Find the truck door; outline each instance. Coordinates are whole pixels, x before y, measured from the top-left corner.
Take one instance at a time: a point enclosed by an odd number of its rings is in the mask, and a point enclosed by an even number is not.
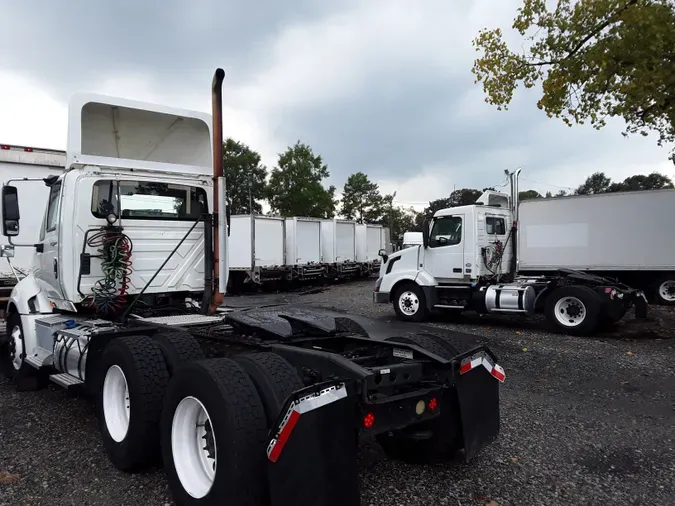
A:
[[[43,248],[42,252],[37,253],[35,275],[43,289],[47,292],[48,298],[59,300],[63,299],[63,295],[60,284],[59,273],[59,258],[58,254],[59,248],[59,229],[60,201],[62,181],[56,181],[50,188],[47,210],[40,237],[40,242]]]
[[[464,250],[464,213],[455,215],[438,217],[434,220],[429,238],[429,243],[424,255],[424,269],[440,282],[449,281],[455,281],[463,279]]]

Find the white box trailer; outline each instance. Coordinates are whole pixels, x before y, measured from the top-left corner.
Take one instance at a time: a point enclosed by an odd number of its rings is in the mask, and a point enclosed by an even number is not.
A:
[[[306,279],[324,276],[326,269],[322,263],[321,219],[305,217],[290,217],[285,220],[285,238],[286,266],[290,268],[293,279]]]
[[[336,219],[325,219],[321,221],[321,234],[323,263],[326,265],[329,276],[351,275],[359,271],[359,267],[356,261],[356,223],[352,221]]]
[[[31,147],[2,144],[0,148],[0,185],[4,185],[10,180],[27,178],[37,180],[23,182],[18,186],[21,224],[19,235],[13,238],[12,242],[16,244],[34,244],[38,243],[45,207],[49,194],[49,189],[42,179],[46,178],[51,175],[56,176],[61,175],[65,169],[66,157],[65,151],[53,150]],[[32,269],[33,256],[22,249],[11,259],[4,258],[0,263],[0,301],[5,301],[17,281],[16,276],[21,278]],[[0,247],[9,245],[8,238],[4,236],[0,239]]]
[[[635,288],[643,289],[657,301],[675,303],[675,190],[655,190],[527,200],[520,203],[518,256],[520,273],[555,271],[559,269],[572,269],[592,272],[617,279]]]
[[[252,282],[257,284],[267,281],[281,279],[287,272],[285,252],[285,219],[278,217],[243,215],[231,215],[229,247],[229,268],[233,284],[244,282]]]
[[[380,258],[378,254],[381,249],[390,250],[389,229],[381,225],[373,224],[356,224],[356,261],[360,264],[364,274],[370,274],[380,265]]]

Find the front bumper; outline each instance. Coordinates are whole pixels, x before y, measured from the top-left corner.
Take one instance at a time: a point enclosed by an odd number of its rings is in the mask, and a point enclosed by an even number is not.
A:
[[[379,292],[373,291],[373,302],[376,303],[389,303],[390,301],[389,293],[387,292]]]

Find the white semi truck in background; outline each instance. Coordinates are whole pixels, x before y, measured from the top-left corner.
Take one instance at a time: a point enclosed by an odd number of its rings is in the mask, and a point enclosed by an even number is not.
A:
[[[475,204],[439,210],[423,230],[423,245],[405,249],[384,258],[373,294],[375,303],[392,303],[397,316],[403,320],[422,321],[433,311],[460,311],[473,310],[481,313],[530,315],[541,313],[562,332],[579,335],[589,335],[605,325],[619,321],[633,304],[637,315],[646,316],[647,300],[643,291],[627,285],[625,281],[652,288],[652,294],[666,303],[673,303],[675,234],[671,221],[675,215],[675,190],[546,199],[518,202],[518,170],[511,174],[511,195],[486,190]]]
[[[484,346],[457,349],[462,336],[435,336],[428,333],[372,339],[361,325],[347,316],[285,306],[229,311],[222,307],[228,279],[228,220],[222,162],[222,69],[216,70],[213,82],[213,115],[98,95],[78,94],[70,100],[66,167],[43,179],[47,194],[41,204],[22,177],[5,180],[1,192],[2,234],[9,242],[0,252],[5,256],[34,256],[34,268],[14,286],[6,307],[6,334],[0,337],[0,369],[21,390],[43,388],[49,381],[68,390],[78,390],[95,400],[103,446],[114,466],[132,473],[162,461],[173,498],[178,505],[236,505],[357,506],[360,502],[356,451],[359,437],[374,436],[390,457],[419,461],[449,458],[460,448],[468,461],[499,434],[499,385],[506,378],[493,353]],[[45,209],[36,242],[21,242],[24,202]],[[22,427],[3,427],[3,434],[19,435]]]
[[[49,191],[42,180],[52,175],[59,175],[65,170],[66,156],[64,151],[6,144],[0,144],[0,183],[3,184],[11,179],[27,178],[22,185],[26,194],[30,194],[32,199],[26,199],[21,202],[20,212],[22,226],[20,236],[15,238],[15,242],[38,243],[40,230],[44,212],[44,208]],[[33,255],[18,255],[11,257],[6,257],[0,260],[0,304],[4,307],[12,289],[17,281],[29,273],[33,267]],[[9,244],[7,238],[3,236],[0,240],[0,248],[6,251]]]

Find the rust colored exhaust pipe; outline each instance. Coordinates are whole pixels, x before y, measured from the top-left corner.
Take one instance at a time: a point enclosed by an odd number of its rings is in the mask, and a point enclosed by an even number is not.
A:
[[[213,213],[216,217],[220,211],[219,207],[220,199],[225,196],[218,196],[218,178],[223,176],[223,136],[222,113],[222,85],[225,75],[224,69],[219,68],[215,71],[212,83],[212,121],[213,143],[213,189],[214,193],[213,206]],[[218,308],[224,302],[224,294],[220,292],[218,288],[219,272],[219,228],[215,225],[212,245],[213,249],[214,289],[212,293],[209,309],[209,314],[214,314]]]

